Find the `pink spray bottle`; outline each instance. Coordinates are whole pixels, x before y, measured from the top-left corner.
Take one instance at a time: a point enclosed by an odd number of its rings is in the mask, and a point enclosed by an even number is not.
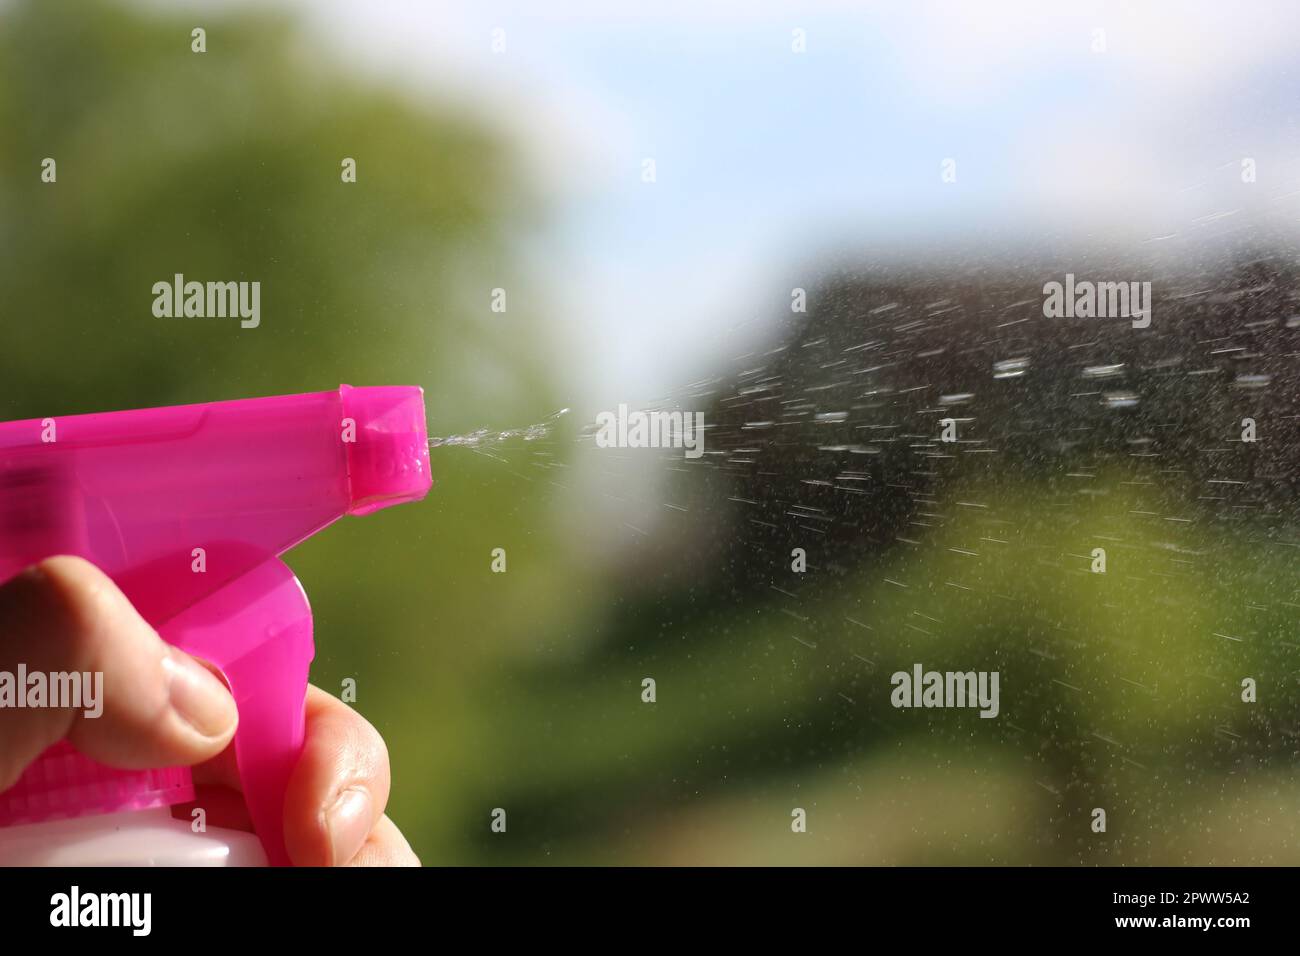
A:
[[[257,835],[211,829],[197,834],[189,821],[172,819],[169,807],[195,799],[189,768],[124,771],[99,765],[62,743],[49,748],[0,799],[0,865],[226,865],[289,864],[282,833],[286,783],[303,745],[306,682],[313,653],[311,610],[300,583],[277,556],[341,517],[423,498],[431,487],[423,394],[419,387],[342,387],[336,391],[0,424],[0,581],[49,555],[79,554],[106,572],[164,639],[220,668],[236,700],[241,721],[234,741],[242,788]]]

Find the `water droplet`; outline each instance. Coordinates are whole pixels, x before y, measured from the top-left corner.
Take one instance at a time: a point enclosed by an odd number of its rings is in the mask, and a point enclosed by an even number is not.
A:
[[[1018,357],[995,362],[993,366],[994,379],[1008,379],[1023,376],[1030,367],[1030,360],[1026,357]]]
[[[1235,387],[1246,389],[1262,389],[1268,387],[1271,382],[1271,375],[1265,374],[1257,374],[1243,373],[1237,375],[1234,382]]]
[[[429,448],[450,447],[464,447],[474,449],[496,445],[517,438],[527,441],[533,441],[546,437],[559,419],[570,411],[567,407],[551,415],[543,422],[523,427],[494,432],[487,428],[480,428],[468,433],[443,437],[434,437],[429,439]]]
[[[1125,367],[1123,363],[1111,364],[1091,366],[1083,368],[1083,377],[1088,378],[1104,378],[1117,376],[1122,374]]]

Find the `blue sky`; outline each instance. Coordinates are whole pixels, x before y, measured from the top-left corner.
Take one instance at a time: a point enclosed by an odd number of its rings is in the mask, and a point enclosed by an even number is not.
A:
[[[1262,3],[998,3],[698,2],[610,3],[582,0],[537,3],[302,0],[294,4],[354,63],[495,126],[526,154],[535,187],[552,203],[547,229],[532,239],[532,258],[559,307],[555,352],[586,396],[605,406],[654,398],[727,355],[744,351],[756,330],[785,304],[794,281],[815,282],[814,263],[864,244],[991,234],[1010,248],[1071,231],[1135,242],[1193,238],[1245,212],[1291,227],[1300,219],[1300,134],[1292,119],[1300,94],[1300,4]],[[1245,189],[1238,168],[1245,155],[1258,160],[1259,181]],[[957,161],[957,183],[940,182],[940,162],[949,156]],[[656,160],[657,183],[639,179],[645,157]],[[807,53],[791,51],[793,29],[806,31]],[[504,30],[505,51],[492,50],[495,29]],[[1093,51],[1098,28],[1105,32],[1105,52]],[[687,344],[665,357],[664,342]]]

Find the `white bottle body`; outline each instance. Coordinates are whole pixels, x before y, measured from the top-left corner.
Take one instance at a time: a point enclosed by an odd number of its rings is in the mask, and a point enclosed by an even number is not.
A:
[[[202,833],[195,833],[188,822],[173,818],[168,806],[145,810],[87,816],[0,828],[0,866],[85,866],[89,867],[140,866],[267,866],[265,852],[255,834],[210,826]]]

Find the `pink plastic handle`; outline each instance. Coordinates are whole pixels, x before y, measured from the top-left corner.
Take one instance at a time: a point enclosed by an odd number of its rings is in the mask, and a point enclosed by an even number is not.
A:
[[[216,665],[226,678],[238,707],[240,723],[234,741],[243,794],[257,833],[272,865],[290,865],[284,842],[285,791],[304,742],[304,705],[309,666],[314,655],[311,612],[307,597],[293,573],[280,560],[269,560],[179,615],[161,629],[162,636],[179,647]]]
[[[313,655],[311,613],[303,590],[276,556],[346,514],[360,515],[424,497],[431,487],[423,391],[412,386],[342,387],[332,391],[192,405],[0,423],[0,581],[41,559],[58,554],[80,554],[104,570],[163,637],[222,669],[236,699],[241,719],[235,743],[245,800],[272,863],[288,863],[283,838],[284,794],[303,742],[303,708],[308,668]],[[165,792],[154,778],[144,780],[81,760],[75,773],[55,747],[0,797],[0,821],[28,821],[176,802],[188,793],[182,773]]]

